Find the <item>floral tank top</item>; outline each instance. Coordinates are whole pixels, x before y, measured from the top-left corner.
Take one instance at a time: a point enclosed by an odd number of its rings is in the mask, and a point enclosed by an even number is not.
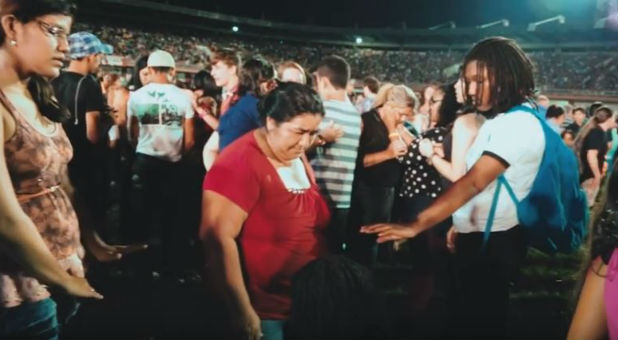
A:
[[[15,132],[4,144],[4,151],[9,174],[21,208],[34,223],[48,248],[62,266],[73,275],[84,276],[82,261],[83,251],[81,244],[77,217],[69,198],[60,186],[60,175],[73,155],[72,147],[61,125],[56,122],[54,132],[48,135],[37,130],[22,116],[0,90],[0,103],[14,119],[16,124]],[[7,254],[0,251],[0,308],[14,307],[23,303],[40,301],[50,296],[44,285],[26,274]]]

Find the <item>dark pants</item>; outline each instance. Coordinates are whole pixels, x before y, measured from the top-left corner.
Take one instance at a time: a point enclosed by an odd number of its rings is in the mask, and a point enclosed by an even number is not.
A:
[[[506,330],[510,282],[516,279],[525,256],[527,248],[524,232],[521,227],[515,227],[507,231],[499,232],[492,232],[487,245],[483,249],[483,233],[479,232],[458,235],[456,242],[455,271],[455,278],[456,290],[455,294],[454,327],[453,334],[460,338],[505,338]]]
[[[106,216],[109,192],[109,175],[105,164],[99,159],[93,160],[91,164],[77,164],[69,163],[69,176],[72,184],[75,190],[76,199],[80,201],[80,208],[82,212],[90,215],[94,224],[95,231],[106,240],[109,232],[106,220]],[[87,211],[82,210],[87,209]]]
[[[414,318],[416,334],[420,337],[435,338],[445,337],[448,324],[453,291],[451,266],[452,258],[446,247],[446,233],[453,223],[449,217],[448,219],[436,225],[405,243],[397,254],[397,259],[401,262],[412,264],[413,270],[409,290],[411,304],[410,308],[411,314]],[[399,222],[407,223],[416,219],[418,215],[431,205],[435,199],[427,196],[420,196],[400,198]]]
[[[188,248],[188,233],[181,210],[183,199],[182,184],[183,173],[181,163],[171,162],[138,153],[135,160],[133,181],[136,204],[137,229],[131,233],[133,241],[138,242],[160,241],[161,247],[160,264],[163,270],[177,270],[178,266],[186,263],[186,255]]]
[[[327,229],[327,240],[330,252],[334,254],[338,254],[343,252],[345,245],[347,241],[347,230],[349,210],[348,208],[334,208],[331,212],[331,219]]]
[[[56,312],[56,303],[50,298],[32,303],[24,303],[16,307],[0,309],[0,339],[57,339],[59,334],[59,327]]]
[[[361,226],[369,225],[377,223],[386,223],[391,221],[391,215],[395,192],[394,187],[389,187],[371,186],[361,182],[357,182],[354,189],[351,212],[351,224],[349,237],[350,243],[347,249],[349,254],[353,259],[362,264],[368,266],[373,266],[377,263],[378,250],[378,246],[375,235],[360,234],[359,230]]]

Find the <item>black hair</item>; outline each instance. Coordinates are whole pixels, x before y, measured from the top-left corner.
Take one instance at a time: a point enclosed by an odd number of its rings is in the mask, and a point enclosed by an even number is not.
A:
[[[20,22],[27,23],[39,17],[46,15],[55,14],[71,16],[74,16],[76,11],[76,5],[71,0],[2,0],[0,3],[0,17],[2,16],[11,14],[15,16]],[[4,31],[0,29],[0,44],[3,44],[6,37]]]
[[[292,119],[296,116],[306,113],[318,114],[324,116],[325,114],[321,99],[316,92],[307,86],[292,82],[281,82],[277,87],[266,96],[261,99],[258,104],[258,111],[262,122],[264,125],[268,116],[273,119],[278,123],[286,122]]]
[[[590,239],[590,261],[600,256],[607,265],[614,249],[618,248],[618,158],[614,160],[613,168],[608,180],[600,195],[601,197],[597,203],[600,210],[598,214],[593,214]]]
[[[255,55],[243,63],[239,73],[239,80],[238,93],[241,97],[248,93],[256,96],[260,96],[260,83],[274,79],[275,75],[275,70],[273,64],[260,55]]]
[[[328,78],[330,82],[335,88],[340,89],[345,89],[349,80],[351,76],[351,71],[349,63],[343,58],[335,55],[331,55],[324,58],[318,63],[316,67],[316,71],[319,76]]]
[[[493,115],[505,112],[512,107],[529,100],[533,97],[535,86],[532,62],[514,40],[502,37],[492,37],[483,40],[474,45],[464,59],[464,70],[470,62],[477,61],[477,67],[477,86],[476,98],[465,98],[469,101],[474,100],[477,104],[481,101],[483,73],[486,69],[490,86],[490,98],[492,106],[489,113]],[[467,83],[464,76],[464,94],[467,94]]]
[[[461,109],[462,105],[457,102],[457,98],[455,88],[455,83],[451,83],[451,84],[440,86],[439,89],[444,95],[438,112],[438,120],[436,123],[436,127],[448,127],[456,120],[457,116],[457,112]]]
[[[596,111],[599,107],[603,106],[603,103],[599,101],[596,101],[588,107],[587,117],[593,117]]]
[[[385,334],[384,320],[379,303],[377,291],[370,270],[345,256],[339,255],[317,259],[309,263],[296,273],[292,279],[292,302],[290,314],[285,326],[285,338],[296,339],[382,338]]]
[[[2,0],[0,3],[0,17],[6,15],[12,14],[21,22],[26,23],[44,15],[55,14],[61,15],[74,16],[76,10],[76,6],[72,1],[64,0]],[[62,122],[69,118],[70,114],[69,110],[58,102],[54,95],[54,90],[48,79],[36,74],[30,77],[28,81],[27,87],[40,113],[52,121],[57,122]],[[0,44],[4,44],[7,34],[0,28]]]
[[[145,85],[141,82],[139,74],[141,70],[147,67],[147,65],[148,55],[143,55],[136,60],[134,64],[133,72],[132,77],[130,82],[132,89],[132,90],[136,90]]]
[[[574,140],[576,135],[574,131],[568,128],[565,128],[560,135],[562,139],[568,134],[570,134],[571,135]]]
[[[565,114],[565,110],[560,106],[554,105],[550,105],[547,109],[546,114],[546,118],[549,119],[553,118],[557,118]]]
[[[364,78],[363,83],[364,86],[367,86],[370,91],[371,92],[375,94],[379,91],[380,86],[380,82],[379,81],[376,77],[372,76],[367,76],[369,77]]]
[[[221,88],[217,86],[215,81],[213,77],[209,72],[205,70],[201,70],[194,75],[193,80],[193,90],[202,90],[204,96],[209,96],[215,99],[221,95]]]
[[[586,115],[587,115],[586,113],[586,109],[582,107],[576,107],[574,108],[573,108],[572,112],[575,113],[576,111],[580,111]]]

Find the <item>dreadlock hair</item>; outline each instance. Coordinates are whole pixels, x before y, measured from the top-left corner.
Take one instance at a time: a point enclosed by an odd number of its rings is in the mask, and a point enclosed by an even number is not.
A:
[[[338,255],[319,259],[312,261],[295,274],[292,280],[292,303],[290,316],[285,327],[285,337],[292,339],[301,339],[379,338],[383,337],[385,329],[377,298],[377,293],[371,273],[367,268],[344,256]]]
[[[483,75],[486,69],[490,83],[490,100],[492,106],[489,113],[493,115],[505,112],[509,109],[533,97],[535,87],[532,62],[514,40],[502,37],[492,37],[483,40],[474,45],[464,59],[464,70],[469,63],[477,62],[477,80],[478,90],[475,98],[465,98],[469,101],[481,103]],[[467,94],[467,84],[464,78],[464,94]]]

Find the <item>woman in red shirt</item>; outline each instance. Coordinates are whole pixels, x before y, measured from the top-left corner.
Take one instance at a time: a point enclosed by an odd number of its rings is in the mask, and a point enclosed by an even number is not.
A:
[[[325,254],[324,229],[330,217],[326,202],[320,194],[311,169],[304,156],[304,151],[313,144],[324,112],[320,99],[314,91],[302,84],[284,83],[261,101],[258,108],[264,127],[251,131],[227,147],[221,154],[205,178],[202,208],[203,214],[200,235],[205,247],[215,286],[222,289],[221,293],[228,306],[239,336],[251,339],[273,339],[282,338],[283,323],[289,314],[291,278],[305,264]]]

